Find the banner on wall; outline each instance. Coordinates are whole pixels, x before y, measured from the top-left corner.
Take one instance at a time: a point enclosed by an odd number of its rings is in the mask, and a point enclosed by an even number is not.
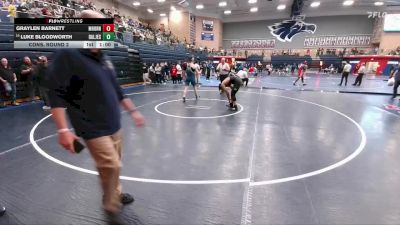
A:
[[[213,31],[213,21],[209,20],[203,20],[203,30],[206,31]]]
[[[324,36],[310,37],[306,37],[304,41],[304,47],[369,47],[371,44],[371,35],[341,35],[339,36]]]
[[[269,40],[244,40],[232,41],[231,44],[231,48],[234,49],[271,49],[275,48],[275,40],[273,39]]]
[[[317,29],[317,25],[316,24],[308,23],[305,22],[305,16],[303,15],[298,15],[289,20],[285,20],[281,22],[276,23],[268,27],[270,31],[271,35],[272,35],[277,38],[280,42],[291,42],[294,36],[295,36],[301,33],[310,33],[314,34],[315,33]]]
[[[201,40],[208,41],[214,41],[214,34],[212,33],[201,33]]]

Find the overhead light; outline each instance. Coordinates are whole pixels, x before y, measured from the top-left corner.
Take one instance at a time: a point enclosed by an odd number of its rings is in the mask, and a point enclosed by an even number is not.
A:
[[[278,10],[282,10],[286,9],[286,5],[282,4],[280,5],[278,5],[277,8]]]
[[[354,1],[352,0],[347,0],[343,2],[344,7],[345,6],[349,6],[354,4]]]
[[[166,15],[166,13],[161,13],[160,15],[161,17],[165,17]]]
[[[157,2],[161,3],[165,2],[165,0],[157,0]]]
[[[321,6],[320,5],[320,2],[318,1],[316,2],[312,2],[310,6],[314,8],[317,7]]]
[[[140,6],[142,4],[140,2],[136,1],[132,3],[134,4],[132,5],[136,6]]]
[[[373,4],[376,6],[380,6],[384,5],[384,2],[378,1]]]
[[[258,8],[256,7],[252,7],[250,10],[250,12],[257,12],[258,10]]]
[[[257,0],[249,0],[248,3],[251,4],[257,3]]]
[[[227,2],[225,1],[221,1],[223,2],[219,2],[219,7],[223,7],[227,6]]]
[[[224,14],[228,15],[232,13],[231,10],[226,10],[225,9]]]
[[[149,13],[153,13],[154,11],[152,9],[148,8],[147,10]]]
[[[203,9],[204,7],[204,5],[202,4],[198,4],[197,6],[196,4],[196,9]]]
[[[171,6],[170,10],[171,8],[171,11],[176,11],[177,9],[173,6]]]

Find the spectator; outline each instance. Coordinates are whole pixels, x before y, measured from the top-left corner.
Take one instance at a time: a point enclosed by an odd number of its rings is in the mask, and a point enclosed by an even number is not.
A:
[[[45,75],[47,70],[48,65],[48,61],[46,56],[41,56],[37,59],[39,59],[38,64],[35,69],[35,82],[37,82],[39,89],[39,93],[41,98],[44,102],[43,110],[50,110],[50,106],[48,98],[48,85],[47,80]]]
[[[14,3],[14,0],[12,0],[10,4],[8,6],[8,10],[9,14],[10,22],[13,23],[16,16],[16,7]]]
[[[177,74],[177,81],[178,83],[182,83],[182,71],[183,73],[182,68],[179,61],[177,65],[176,64]]]
[[[173,64],[170,73],[171,71],[171,76],[173,83],[174,84],[178,83],[178,81],[177,76],[178,78],[177,71],[178,73],[177,68],[178,67],[174,64]]]
[[[27,83],[27,87],[30,100],[30,101],[34,101],[35,99],[35,94],[37,86],[37,85],[34,80],[34,70],[33,65],[30,58],[27,56],[25,56],[23,60],[23,63],[20,68],[21,77],[21,81],[26,81]]]
[[[155,71],[156,79],[156,83],[161,84],[162,82],[162,74],[161,72],[162,68],[159,63],[157,63],[154,69]]]
[[[163,75],[164,79],[165,80],[169,80],[170,72],[170,68],[168,64],[168,62],[165,62],[163,67],[164,71]]]
[[[16,101],[16,84],[17,78],[13,70],[12,69],[8,64],[8,60],[6,58],[2,58],[1,60],[0,75],[0,80],[2,84],[4,87],[6,95],[10,96],[11,97],[12,105],[16,106],[19,105]],[[5,105],[0,96],[0,107],[5,107]]]
[[[393,99],[397,97],[398,89],[398,88],[400,85],[400,66],[398,65],[396,65],[392,71],[390,77],[390,78],[394,77],[395,81],[393,89],[393,95],[392,97]]]
[[[152,82],[150,78],[149,77],[149,67],[145,64],[147,63],[143,63],[142,69],[143,79],[144,83],[147,84],[151,84]]]

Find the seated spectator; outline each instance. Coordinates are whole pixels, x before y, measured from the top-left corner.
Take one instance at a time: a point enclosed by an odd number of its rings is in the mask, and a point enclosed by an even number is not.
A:
[[[16,11],[17,13],[16,7],[14,1],[15,0],[12,0],[8,6],[8,9],[10,21],[11,22],[13,23],[14,21],[15,16],[16,18]]]
[[[19,105],[16,101],[16,83],[17,79],[16,75],[12,69],[8,64],[8,60],[6,58],[2,58],[1,60],[0,71],[0,80],[2,88],[0,89],[4,89],[5,94],[11,98],[12,104],[13,105]],[[5,105],[0,95],[0,108],[6,107],[5,106]]]

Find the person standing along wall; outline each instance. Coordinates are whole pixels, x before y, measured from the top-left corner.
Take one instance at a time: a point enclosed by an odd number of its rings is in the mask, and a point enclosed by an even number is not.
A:
[[[46,56],[41,56],[37,59],[39,59],[38,64],[35,69],[35,83],[36,81],[39,87],[39,93],[41,98],[44,102],[43,110],[50,110],[50,104],[48,98],[48,87],[46,75],[46,71],[48,67],[48,61]]]
[[[27,87],[28,91],[29,101],[33,101],[35,100],[36,88],[36,84],[34,80],[34,70],[33,65],[30,58],[27,56],[25,56],[23,60],[23,63],[20,68],[21,80],[27,82]]]
[[[16,102],[16,91],[17,93],[16,87],[16,83],[17,79],[16,75],[12,69],[8,64],[8,60],[6,58],[2,58],[1,60],[0,71],[0,80],[1,84],[4,88],[6,95],[10,96],[11,97],[12,105],[16,106],[20,104]],[[0,95],[0,108],[6,107]]]

